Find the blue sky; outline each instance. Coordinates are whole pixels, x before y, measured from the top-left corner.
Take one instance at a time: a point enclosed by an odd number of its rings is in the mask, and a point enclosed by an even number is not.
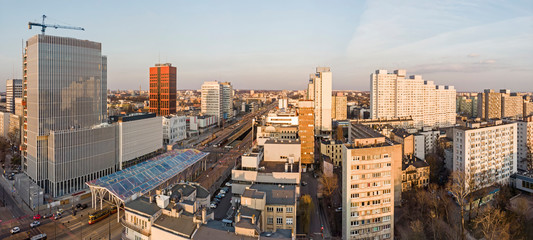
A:
[[[86,31],[48,29],[46,34],[72,37],[102,42],[103,54],[108,55],[108,89],[148,89],[148,68],[158,62],[169,62],[178,67],[178,89],[198,89],[204,80],[231,81],[236,89],[305,89],[309,73],[313,72],[315,66],[330,66],[333,72],[333,89],[368,90],[370,73],[377,69],[407,69],[408,74],[418,74],[439,84],[453,85],[460,91],[480,91],[485,88],[508,88],[514,91],[533,91],[533,1],[466,1],[454,0],[434,1],[420,0],[396,1],[392,0],[358,1],[162,1],[148,3],[144,1],[0,1],[0,80],[21,76],[21,41],[39,33],[38,29],[27,30],[27,21],[40,21],[42,13],[48,16],[47,23],[85,27]],[[0,83],[0,92],[6,88]]]

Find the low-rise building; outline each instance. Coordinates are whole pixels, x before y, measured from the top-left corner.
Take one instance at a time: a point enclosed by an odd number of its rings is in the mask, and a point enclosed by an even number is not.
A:
[[[163,133],[163,144],[170,145],[187,138],[187,126],[186,121],[188,117],[186,116],[169,115],[162,117]]]
[[[140,197],[125,204],[125,214],[121,221],[124,228],[122,239],[140,239],[144,240],[157,239],[192,239],[195,232],[199,229],[201,225],[214,218],[214,213],[205,205],[205,201],[209,202],[210,194],[206,189],[195,183],[189,183],[187,184],[178,184],[174,186],[169,190],[155,196],[149,197]]]
[[[528,192],[533,195],[533,172],[525,172],[521,171],[512,175],[511,178],[512,179],[511,184],[516,188],[523,191]]]
[[[328,156],[331,160],[335,166],[342,166],[342,148],[343,142],[338,140],[322,140],[320,146],[321,155],[322,154]]]
[[[429,185],[430,169],[429,164],[425,161],[418,158],[414,156],[410,155],[411,156],[404,156],[402,164],[402,192],[408,191],[414,188],[421,187],[425,187]]]
[[[296,221],[297,199],[296,189],[294,185],[254,184],[246,189],[241,196],[241,206],[236,214],[235,221],[235,233],[247,236],[257,236],[262,232],[275,232],[281,229],[290,229],[294,238],[296,231]]]

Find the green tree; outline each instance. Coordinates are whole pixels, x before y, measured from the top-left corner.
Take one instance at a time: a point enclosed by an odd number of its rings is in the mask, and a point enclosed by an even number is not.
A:
[[[307,194],[300,197],[298,208],[298,214],[300,217],[300,222],[302,229],[305,234],[309,233],[309,229],[311,214],[313,213],[314,209],[314,204],[310,195]]]

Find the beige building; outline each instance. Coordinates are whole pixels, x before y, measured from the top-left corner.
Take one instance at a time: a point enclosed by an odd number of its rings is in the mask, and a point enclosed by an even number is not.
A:
[[[344,145],[342,149],[343,155],[342,193],[342,239],[392,239],[394,235],[394,206],[396,201],[399,205],[401,190],[401,164],[402,154],[401,145],[395,144],[384,136],[364,125],[352,125],[354,134],[352,143]]]
[[[511,91],[507,89],[501,89],[499,93],[491,89],[485,89],[483,93],[478,93],[477,112],[477,117],[483,119],[487,120],[491,119],[514,118],[519,117],[526,116],[525,106],[523,97],[519,94],[515,93],[511,93]]]
[[[412,156],[404,156],[402,163],[402,192],[408,191],[414,188],[421,187],[425,187],[429,185],[430,171],[429,164],[425,161],[411,155]]]
[[[532,102],[528,100],[524,100],[523,105],[523,115],[524,117],[528,116],[533,115],[533,102]]]
[[[343,144],[341,141],[333,140],[322,140],[320,146],[321,155],[322,154],[328,156],[331,160],[334,165],[337,166],[342,166],[342,148]]]
[[[236,234],[247,236],[257,236],[262,232],[275,232],[281,229],[290,230],[293,238],[295,237],[296,229],[297,196],[295,186],[288,185],[254,184],[245,190],[241,197],[241,206],[237,212],[235,218],[235,230]]]
[[[435,85],[433,81],[424,80],[420,75],[415,75],[407,77],[405,70],[396,70],[392,73],[389,73],[385,70],[377,70],[371,75],[370,84],[371,91],[370,100],[371,119],[385,119],[412,116],[415,127],[420,128],[424,126],[441,127],[447,127],[455,124],[456,110],[456,91],[453,86]]]
[[[329,67],[316,67],[316,73],[310,74],[310,78],[308,86],[307,95],[307,100],[314,100],[314,125],[316,133],[327,132],[332,131],[332,73]]]
[[[347,97],[342,95],[342,93],[338,93],[337,96],[333,96],[332,99],[332,119],[337,120],[346,120],[347,118]]]
[[[414,140],[414,135],[409,133],[403,129],[399,128],[395,128],[391,133],[391,137],[390,138],[394,141],[399,143],[402,144],[402,155],[404,156],[409,155],[413,155],[414,153],[414,144],[415,138]]]
[[[518,169],[526,171],[532,169],[533,169],[533,115],[525,118],[520,121],[517,121],[517,141],[518,147],[517,145],[518,153]]]
[[[301,149],[299,140],[269,140],[265,142],[264,147],[259,146],[255,146],[242,156],[241,166],[232,169],[232,192],[235,198],[239,198],[244,192],[247,187],[251,187],[254,184],[274,184],[291,185],[295,186],[296,194],[299,194],[299,186],[301,177],[300,168],[300,151]]]

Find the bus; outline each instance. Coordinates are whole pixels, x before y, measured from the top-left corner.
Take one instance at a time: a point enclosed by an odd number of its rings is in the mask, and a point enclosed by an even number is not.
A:
[[[116,206],[114,206],[110,208],[105,208],[101,210],[97,211],[94,212],[89,215],[89,219],[88,223],[91,224],[93,224],[104,219],[110,215],[116,213],[117,211],[117,210]]]

